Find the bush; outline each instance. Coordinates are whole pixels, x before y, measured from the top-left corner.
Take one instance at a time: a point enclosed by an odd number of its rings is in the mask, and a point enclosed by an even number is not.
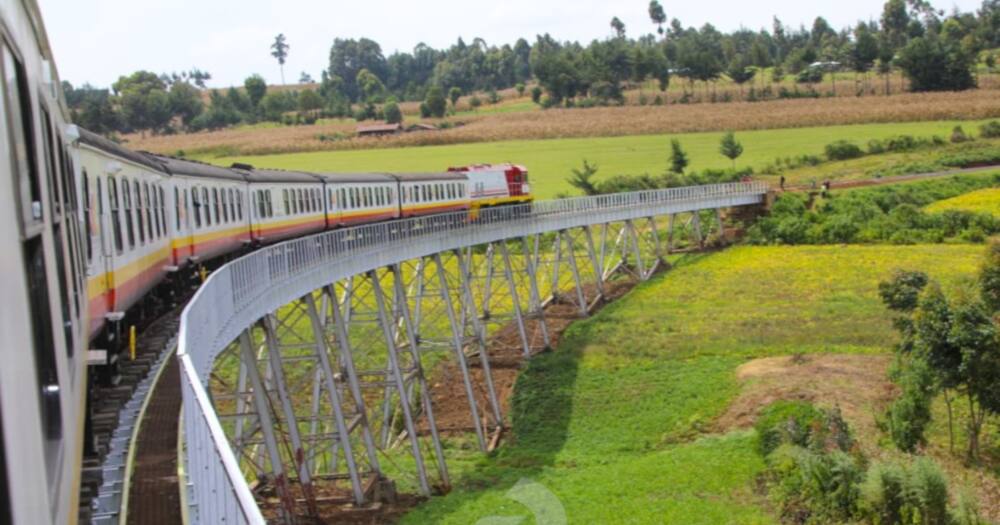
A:
[[[856,459],[840,451],[825,454],[790,445],[783,445],[768,458],[767,477],[771,479],[769,497],[778,507],[783,520],[794,523],[841,523],[851,521],[857,512],[860,495],[860,485],[864,477],[864,472]]]
[[[822,424],[824,417],[822,412],[809,403],[798,401],[778,401],[769,405],[762,410],[754,426],[757,433],[757,449],[765,457],[784,443],[805,447],[809,444],[809,433],[813,427]]]
[[[861,515],[876,524],[910,523],[932,525],[945,525],[949,523],[948,502],[948,482],[940,469],[931,459],[919,458],[907,467],[892,463],[879,463],[871,467],[861,488],[861,500],[860,505]]]
[[[540,104],[542,98],[543,92],[542,88],[539,86],[534,86],[531,91],[531,96],[533,103]]]
[[[985,138],[1000,138],[1000,121],[994,120],[980,126],[980,137]]]
[[[383,110],[384,118],[386,122],[391,124],[396,123],[401,123],[403,120],[403,116],[398,104],[393,98],[384,105]]]
[[[890,405],[887,415],[890,436],[896,447],[905,452],[913,452],[917,446],[925,443],[924,433],[931,420],[931,406],[935,392],[933,373],[924,361],[915,358],[902,370],[898,372],[896,382],[901,390],[899,397]],[[922,274],[913,274],[918,280]]]
[[[947,167],[964,168],[982,166],[988,166],[1000,164],[1000,148],[989,148],[966,151],[942,156],[939,160],[940,164]]]
[[[825,152],[827,159],[832,161],[847,160],[862,157],[864,154],[863,150],[857,145],[845,140],[840,140],[826,145]]]
[[[969,141],[970,139],[966,134],[961,126],[956,126],[953,130],[950,137],[950,141],[953,143],[963,143]]]

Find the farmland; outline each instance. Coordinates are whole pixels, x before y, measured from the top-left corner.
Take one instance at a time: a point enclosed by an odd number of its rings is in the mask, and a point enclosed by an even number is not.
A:
[[[508,491],[522,478],[539,484],[556,495],[570,522],[691,523],[772,523],[775,519],[753,486],[765,466],[754,448],[754,435],[738,424],[720,428],[718,420],[749,386],[741,384],[736,370],[758,358],[793,354],[805,356],[803,362],[833,354],[855,355],[854,361],[882,368],[894,338],[889,315],[879,302],[875,286],[896,267],[920,268],[952,287],[975,272],[983,249],[969,244],[901,247],[826,247],[738,248],[708,256],[691,256],[589,319],[573,324],[555,352],[534,358],[518,380],[512,416],[513,440],[493,457],[461,463],[454,492],[424,504],[406,517],[405,523],[470,523],[488,516],[528,516],[527,509],[511,500]],[[850,378],[844,387],[816,403],[827,406],[850,401]],[[852,425],[871,426],[870,416],[877,407],[863,406],[848,416]],[[867,436],[867,446],[878,451],[876,436]]]
[[[925,208],[929,212],[941,212],[950,210],[954,210],[989,213],[995,215],[1000,215],[1000,189],[994,188],[990,188],[968,193],[952,198],[936,202]]]
[[[279,126],[274,124],[246,126],[221,131],[171,135],[133,135],[126,137],[128,146],[135,149],[205,158],[315,151],[373,149],[565,138],[619,137],[644,135],[814,127],[874,123],[906,123],[949,120],[974,120],[1000,117],[1000,100],[995,89],[980,89],[959,93],[901,94],[888,97],[876,96],[781,100],[765,102],[744,102],[612,107],[584,109],[554,109],[543,111],[482,112],[448,119],[450,128],[431,132],[409,133],[382,138],[353,138],[356,122],[349,119],[323,121],[315,126]]]
[[[227,157],[207,160],[223,165],[238,161],[260,166],[319,171],[407,171],[440,170],[448,166],[482,162],[517,162],[529,167],[533,191],[541,198],[551,198],[561,193],[569,193],[571,188],[565,181],[572,168],[579,167],[584,159],[599,166],[599,177],[620,174],[662,173],[667,167],[670,138],[680,138],[691,159],[690,169],[728,168],[731,162],[718,153],[719,132],[619,137],[527,140],[369,151],[333,151],[261,156]],[[904,134],[920,137],[947,136],[958,121],[934,121],[751,131],[737,134],[746,151],[737,164],[758,169],[780,157],[805,154],[821,155],[826,144],[841,139],[859,142]],[[817,175],[802,170],[793,177],[803,182]],[[853,178],[865,177],[866,169],[849,172]],[[980,122],[961,122],[967,129],[974,130]]]

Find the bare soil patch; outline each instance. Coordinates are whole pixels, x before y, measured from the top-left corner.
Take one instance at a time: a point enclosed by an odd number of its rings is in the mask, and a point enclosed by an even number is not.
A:
[[[897,393],[897,388],[888,380],[887,371],[893,357],[889,355],[858,355],[819,354],[815,355],[773,357],[753,360],[741,366],[737,371],[738,378],[745,383],[744,390],[715,424],[719,431],[751,427],[762,409],[776,400],[801,400],[825,407],[839,407],[846,421],[851,425],[865,453],[870,455],[877,452],[877,437],[876,415],[882,413]]]

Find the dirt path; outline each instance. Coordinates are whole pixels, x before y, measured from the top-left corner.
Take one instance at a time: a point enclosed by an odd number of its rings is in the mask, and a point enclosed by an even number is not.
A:
[[[835,190],[894,184],[919,180],[985,172],[989,171],[1000,170],[1000,165],[992,165],[927,173],[897,176],[872,179],[845,181],[831,181],[830,189]],[[785,192],[821,192],[821,186],[804,185],[786,186]],[[779,191],[781,189],[773,188]]]

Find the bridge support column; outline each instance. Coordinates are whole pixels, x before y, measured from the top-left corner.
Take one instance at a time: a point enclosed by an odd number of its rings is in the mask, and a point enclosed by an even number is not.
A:
[[[525,272],[527,275],[529,286],[529,314],[537,319],[537,323],[542,336],[544,348],[549,350],[551,346],[548,330],[544,316],[544,310],[539,290],[537,275],[538,271],[537,266],[537,260],[532,254],[530,250],[528,237],[522,237],[522,248]]]
[[[593,268],[596,290],[596,296],[594,300],[595,305],[600,301],[604,300],[605,296],[603,274],[602,268],[595,249],[592,228],[588,225],[583,227],[583,231],[585,239],[588,258]]]

